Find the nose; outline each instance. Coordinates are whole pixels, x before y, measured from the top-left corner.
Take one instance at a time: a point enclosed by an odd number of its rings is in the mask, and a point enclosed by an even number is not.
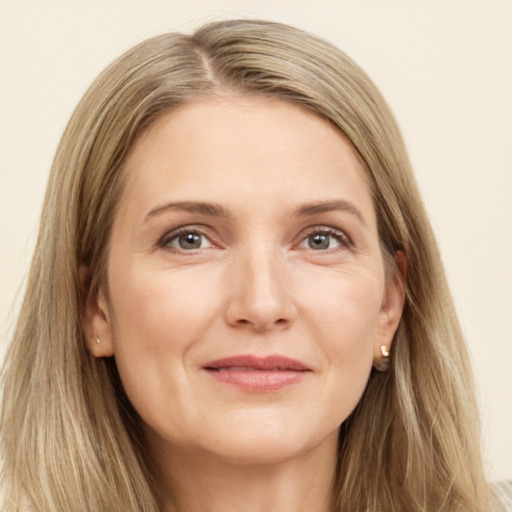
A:
[[[228,323],[235,327],[260,332],[271,330],[288,328],[296,318],[297,312],[290,283],[289,269],[281,256],[270,250],[266,254],[262,254],[263,251],[249,251],[247,255],[237,258],[237,262],[230,269],[227,286],[230,290],[229,301],[226,312]]]

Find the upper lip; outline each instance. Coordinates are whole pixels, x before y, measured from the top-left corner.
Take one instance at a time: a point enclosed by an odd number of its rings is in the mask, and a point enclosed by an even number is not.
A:
[[[232,368],[249,368],[259,370],[265,370],[269,371],[273,370],[290,371],[304,371],[311,370],[308,366],[301,362],[281,355],[271,355],[262,357],[251,355],[237,355],[208,362],[203,365],[203,369],[211,369],[216,370]]]

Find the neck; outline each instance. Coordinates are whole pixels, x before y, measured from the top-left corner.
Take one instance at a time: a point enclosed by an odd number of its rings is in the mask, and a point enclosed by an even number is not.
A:
[[[153,458],[161,490],[161,512],[238,512],[242,510],[249,512],[330,512],[335,477],[337,454],[337,437],[335,432],[332,437],[310,451],[284,461],[263,464],[239,463],[223,460],[214,454],[204,453],[195,453],[175,448],[155,451],[153,446],[152,454],[158,456]]]

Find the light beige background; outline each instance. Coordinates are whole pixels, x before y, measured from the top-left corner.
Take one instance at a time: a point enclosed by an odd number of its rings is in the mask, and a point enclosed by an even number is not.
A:
[[[51,160],[62,131],[77,101],[97,73],[120,53],[146,37],[169,30],[189,31],[206,20],[230,17],[260,17],[290,23],[326,37],[346,51],[373,77],[396,113],[410,151],[411,157],[439,239],[448,275],[467,337],[477,376],[484,428],[484,444],[489,478],[512,478],[512,51],[512,0],[223,0],[213,3],[206,0],[0,0],[0,323],[1,343],[4,347],[16,312],[15,295],[25,276],[35,240],[39,212]]]

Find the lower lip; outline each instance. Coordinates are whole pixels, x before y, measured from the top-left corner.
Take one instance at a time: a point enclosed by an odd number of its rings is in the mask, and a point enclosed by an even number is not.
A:
[[[215,371],[217,370],[206,370],[216,380],[250,392],[265,392],[276,391],[296,384],[303,380],[308,371],[284,370],[271,371],[265,370],[251,370],[247,371],[233,370]]]

